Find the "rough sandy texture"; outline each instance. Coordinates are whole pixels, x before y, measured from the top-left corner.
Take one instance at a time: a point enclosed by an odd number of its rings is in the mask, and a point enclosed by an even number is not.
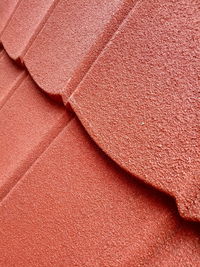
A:
[[[38,33],[44,24],[52,9],[57,2],[57,0],[22,0],[17,8],[14,13],[3,33],[1,37],[1,40],[3,44],[5,49],[11,58],[15,59],[19,59],[23,62],[23,56],[26,51],[36,37]]]
[[[67,123],[68,117],[65,108],[57,105],[47,98],[37,87],[30,77],[27,77],[15,91],[0,111],[0,142],[1,146],[0,153],[0,200],[7,194],[10,189],[21,177],[43,151]]]
[[[133,5],[136,0],[115,0],[111,1],[103,0],[72,0],[68,1],[62,0],[56,6],[44,27],[27,53],[24,58],[25,64],[35,81],[42,89],[51,94],[62,95],[65,90],[65,100],[67,101],[68,97],[80,81],[107,42],[110,38]]]
[[[1,0],[0,3],[0,38],[1,40],[1,35],[5,27],[14,11],[20,1],[21,0]]]
[[[16,65],[15,62],[13,62],[5,52],[4,50],[3,50],[0,55],[0,110],[2,107],[15,90],[19,84],[20,84],[24,77],[25,77],[26,73],[23,69]]]
[[[70,100],[72,107],[90,134],[102,149],[121,166],[144,181],[168,193],[176,198],[181,215],[189,219],[200,221],[200,180],[199,176],[200,152],[200,133],[199,78],[200,72],[199,27],[200,5],[193,1],[186,0],[177,2],[172,0],[164,1],[143,1],[135,7],[93,66]]]
[[[72,120],[20,181],[0,206],[0,237],[1,241],[0,252],[0,262],[1,266],[92,266],[126,267],[141,266],[190,266],[197,267],[200,259],[199,235],[194,224],[186,224],[177,216],[174,205],[168,198],[157,192],[138,183],[109,160],[105,156],[92,141],[77,120]]]
[[[0,266],[5,267],[39,266],[88,267],[123,267],[156,266],[199,267],[200,258],[199,219],[200,214],[199,193],[199,79],[200,75],[199,28],[200,6],[199,1],[179,0],[115,0],[111,1],[97,0],[92,1],[68,0],[20,0],[1,0],[0,5],[0,39],[4,27],[3,42],[0,46]],[[174,200],[169,195],[176,198],[179,210]],[[199,221],[190,222],[185,219]],[[53,100],[60,101],[59,105]]]

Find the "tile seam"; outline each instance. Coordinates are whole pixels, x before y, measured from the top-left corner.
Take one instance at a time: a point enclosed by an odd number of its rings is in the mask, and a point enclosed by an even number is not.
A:
[[[0,34],[0,38],[1,39],[1,37],[4,31],[9,24],[11,19],[12,19],[13,16],[15,12],[19,6],[22,1],[23,0],[19,0],[17,4],[16,5],[16,6],[10,16],[3,29],[1,33]],[[3,46],[3,42],[2,44],[1,40],[0,41],[0,42]]]
[[[0,106],[0,112],[1,110],[9,99],[10,99],[17,89],[27,77],[28,75],[24,69],[21,74],[18,76],[21,76],[17,82],[12,86],[10,87],[12,88],[10,92],[4,99],[2,104]]]
[[[37,30],[37,27],[33,34],[26,46],[24,50],[19,58],[21,63],[24,65],[25,65],[24,61],[23,59],[31,46],[34,42],[38,35],[44,27],[47,21],[51,15],[57,5],[60,1],[61,0],[56,0],[52,5],[52,7],[51,5],[41,21],[41,23],[39,23],[38,28]]]
[[[61,96],[65,105],[67,105],[69,98],[70,98],[87,75],[90,70],[95,63],[106,47],[111,41],[115,36],[122,25],[126,20],[132,10],[134,10],[137,6],[143,2],[143,0],[136,0],[132,5],[128,11],[129,12],[126,12],[120,22],[117,26],[116,29],[111,35],[106,42],[102,47],[97,55],[90,65],[88,67],[86,71],[83,75],[83,76],[79,82],[75,85],[70,95],[66,97],[64,94],[61,94]],[[63,93],[67,92],[66,91],[66,90],[67,85],[63,90]]]
[[[0,196],[0,204],[9,196],[10,192],[14,189],[24,176],[29,170],[45,152],[49,147],[52,143],[65,128],[70,122],[73,118],[74,117],[70,115],[70,117],[67,121],[66,114],[66,112],[65,112],[56,124],[50,131],[53,136],[50,136],[48,141],[46,145],[40,150],[42,151],[37,151],[43,142],[43,139],[36,147],[36,158],[32,160],[32,162],[27,163],[27,167],[25,166],[22,167],[23,170],[16,181],[13,181],[13,184],[9,185],[5,185],[9,188],[5,188]],[[48,135],[47,133],[46,137]],[[65,119],[66,117],[66,121]],[[57,129],[57,133],[56,131]]]

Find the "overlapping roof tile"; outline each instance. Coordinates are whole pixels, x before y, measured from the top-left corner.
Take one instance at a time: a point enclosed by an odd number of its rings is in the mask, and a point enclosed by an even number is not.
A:
[[[72,107],[90,134],[102,149],[121,166],[144,181],[168,193],[176,198],[181,215],[187,218],[200,221],[200,181],[199,176],[200,154],[200,136],[199,127],[200,121],[199,88],[200,53],[199,46],[199,25],[197,21],[200,15],[199,4],[187,0],[176,2],[170,0],[160,1],[141,1],[130,13],[128,17],[94,64],[70,100]]]
[[[5,27],[13,13],[20,1],[21,0],[1,0],[0,3],[0,37]]]
[[[12,94],[19,84],[23,79],[25,77],[26,73],[25,71],[14,63],[5,52],[4,50],[3,50],[0,55],[0,110],[1,108],[7,100]]]
[[[0,266],[89,266],[125,267],[142,266],[199,266],[200,258],[200,237],[199,228],[200,216],[199,143],[199,6],[198,1],[182,0],[112,0],[85,0],[29,0],[1,0],[0,6],[0,190]],[[171,196],[177,200],[179,212],[176,205]]]
[[[169,266],[190,266],[197,267],[200,260],[200,250],[197,228],[182,221],[173,209],[175,207],[168,198],[155,191],[140,184],[108,159],[92,141],[80,124],[77,119],[71,121],[25,175],[0,206],[0,237],[1,241],[0,252],[0,265],[5,266],[67,266]],[[176,246],[179,253],[173,253]]]
[[[30,77],[26,77],[8,100],[0,111],[0,141],[1,145],[0,154],[1,159],[0,164],[0,200],[8,193],[10,189],[26,171],[30,166],[45,149],[51,141],[67,123],[68,117],[65,108],[59,106],[48,99],[46,97],[43,92],[40,91]]]
[[[67,1],[63,0],[59,1],[51,0],[29,0],[31,1],[22,0],[4,31],[1,40],[8,54],[14,59],[20,59],[27,67],[31,75],[39,86],[48,93],[59,95],[65,91],[68,96],[80,81],[107,42],[136,1],[134,0],[115,0],[111,2],[95,0],[80,1],[74,0]]]
[[[56,4],[57,0],[21,0],[18,6],[5,29],[4,30],[1,37],[1,40],[7,52],[11,58],[16,59],[21,59],[22,61],[23,56],[44,24],[45,21],[55,4]]]
[[[24,61],[33,78],[42,89],[51,94],[58,94],[63,95],[64,91],[66,99],[81,80],[93,62],[133,5],[136,0],[116,0],[112,1],[100,0],[88,0],[84,1],[80,0],[69,0],[71,1],[60,0],[43,28],[25,56]]]

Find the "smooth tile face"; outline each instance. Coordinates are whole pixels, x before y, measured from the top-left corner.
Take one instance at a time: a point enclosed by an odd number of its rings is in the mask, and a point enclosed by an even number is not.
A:
[[[5,52],[4,50],[0,52],[0,110],[7,100],[9,98],[26,75],[24,70],[16,65],[15,62],[13,62]]]
[[[32,80],[28,77],[22,82],[0,111],[0,159],[0,199],[2,199],[11,188],[20,178],[37,158],[44,150],[66,124],[68,119],[67,114],[64,107],[60,107],[51,101],[40,91]]]
[[[159,0],[155,1],[142,1],[130,12],[129,16],[93,65],[89,72],[72,97],[70,102],[77,115],[90,134],[102,149],[121,166],[144,181],[168,193],[176,198],[181,215],[189,219],[200,221],[200,181],[199,177],[200,141],[199,126],[200,122],[199,95],[199,82],[200,60],[199,40],[200,33],[199,22],[200,10],[197,1],[182,0],[177,2],[170,0]]]
[[[166,257],[168,249],[172,250],[174,245],[179,242],[179,252],[174,258],[174,264],[178,264],[182,260],[189,260],[193,267],[200,259],[197,233],[188,225],[182,226],[174,210],[174,206],[169,199],[151,189],[137,183],[108,159],[104,155],[90,139],[78,121],[72,120],[52,143],[20,181],[0,206],[0,237],[1,241],[0,252],[0,265],[5,266],[101,266],[143,266],[156,256],[154,263],[159,263]],[[166,258],[165,263],[172,263]]]
[[[104,46],[116,30],[123,19],[127,14],[129,10],[133,7],[135,0],[115,0],[111,1],[103,0],[68,0],[70,1],[60,0],[43,28],[28,51],[24,58],[25,64],[36,82],[42,89],[51,94],[64,95],[66,102],[71,93],[83,77]]]
[[[48,12],[55,3],[58,0],[22,0],[14,14],[9,23],[5,29],[3,34],[1,40],[5,48],[8,53],[13,59],[17,59],[23,56],[30,44],[34,39],[37,35],[39,31],[44,24],[45,20],[45,16],[48,16]]]

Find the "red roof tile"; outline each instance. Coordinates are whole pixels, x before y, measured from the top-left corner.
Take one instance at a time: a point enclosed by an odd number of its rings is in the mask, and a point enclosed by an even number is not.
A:
[[[149,188],[143,186],[135,181],[109,160],[105,156],[93,143],[77,120],[73,120],[59,135],[20,181],[0,206],[0,236],[1,240],[0,253],[0,265],[5,266],[112,266],[147,266],[154,259],[152,266],[186,266],[178,263],[188,263],[193,267],[197,266],[200,260],[199,239],[195,227],[192,231],[192,224],[185,225],[173,211],[173,206],[169,199]],[[177,245],[178,253],[173,253]]]
[[[176,2],[170,0],[160,1],[142,1],[131,11],[128,17],[94,64],[87,75],[70,100],[72,107],[90,134],[102,149],[121,166],[144,181],[168,193],[176,198],[181,215],[189,219],[200,221],[200,186],[199,171],[200,145],[199,124],[200,120],[199,97],[199,74],[200,66],[199,33],[199,26],[196,22],[200,16],[199,4],[187,0]]]
[[[72,0],[19,0],[1,0],[0,5],[0,38],[9,55],[0,47],[0,227],[0,266],[89,266],[125,267],[142,266],[165,266],[198,267],[200,260],[200,246],[199,223],[186,222],[176,211],[176,206],[170,197],[144,184],[148,183],[177,198],[181,215],[186,219],[199,220],[200,215],[198,166],[199,156],[198,127],[199,107],[198,103],[199,51],[199,5],[197,1],[151,0],[76,1]],[[68,108],[51,100],[41,89],[57,100],[63,99]],[[26,65],[20,68],[9,56]],[[77,90],[68,103],[68,98],[80,82]],[[68,110],[73,108],[76,114],[72,115]],[[101,150],[102,148],[112,159],[108,158]],[[98,143],[99,147],[92,141],[91,136]],[[77,118],[69,122],[77,114],[81,122]],[[120,168],[125,168],[130,174]],[[38,85],[31,79],[30,74]],[[119,165],[115,164],[113,158]]]
[[[106,0],[88,0],[84,1],[80,0],[69,0],[71,1],[60,0],[43,28],[28,51],[24,58],[24,62],[35,81],[42,89],[51,94],[62,94],[64,90],[66,95],[69,96],[73,90],[80,81],[116,29],[133,5],[136,0],[114,0],[110,2]]]
[[[13,62],[7,55],[5,52],[6,51],[2,51],[0,55],[0,109],[4,104],[17,87],[26,75],[25,71],[19,67],[15,64]]]
[[[0,111],[0,145],[1,143],[0,155],[1,159],[0,164],[0,199],[2,198],[26,171],[30,166],[45,149],[53,139],[66,124],[68,119],[65,109],[55,104],[44,96],[43,92],[40,92],[34,82],[28,76],[15,91]]]
[[[1,0],[0,3],[0,19],[1,17],[0,22],[0,37],[7,23],[13,12],[17,6],[20,1],[21,0]]]
[[[58,0],[21,0],[18,6],[4,31],[1,37],[1,40],[7,52],[13,59],[17,59],[22,57],[34,39],[41,28],[44,24],[46,18],[49,14],[51,10],[54,6]]]

